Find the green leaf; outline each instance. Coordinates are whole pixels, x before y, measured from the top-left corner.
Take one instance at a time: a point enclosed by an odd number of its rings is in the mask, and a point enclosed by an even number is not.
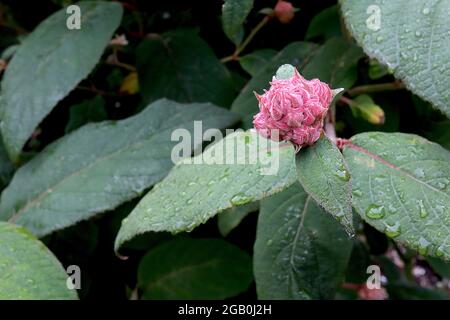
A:
[[[253,115],[258,112],[258,104],[254,95],[254,91],[260,92],[269,87],[269,83],[280,65],[285,64],[292,64],[300,71],[309,60],[318,46],[314,44],[305,42],[294,42],[285,47],[270,60],[267,65],[260,69],[243,89],[240,94],[233,103],[231,109],[242,116],[245,128],[252,128],[252,123]]]
[[[43,243],[36,239],[26,230],[20,227],[0,221],[0,300],[24,300],[77,299],[76,291],[68,289],[66,283],[68,276],[62,266],[53,254],[47,249]]]
[[[297,174],[299,180],[306,192],[322,207],[341,223],[349,234],[354,234],[351,201],[352,196],[351,191],[350,175],[346,164],[342,155],[337,147],[323,134],[321,138],[313,145],[303,149],[297,154],[296,159]]]
[[[237,117],[228,111],[209,104],[181,104],[163,99],[149,105],[143,112],[124,120],[89,124],[54,142],[16,172],[11,183],[2,195],[0,206],[0,220],[9,220],[26,227],[35,235],[42,236],[71,225],[81,220],[87,219],[98,213],[113,209],[124,202],[138,196],[145,190],[164,177],[173,165],[171,160],[171,153],[175,142],[170,140],[173,130],[185,128],[192,134],[195,120],[203,120],[203,129],[227,127],[237,121]],[[194,142],[197,147],[201,144],[201,136]]]
[[[96,122],[108,119],[107,118],[107,113],[105,107],[105,100],[100,96],[98,96],[93,99],[84,101],[77,105],[72,106],[70,109],[70,113],[69,120],[67,124],[65,129],[66,133],[74,130],[89,122]]]
[[[116,239],[115,246],[116,252],[123,243],[140,234],[151,231],[168,231],[174,233],[191,230],[203,223],[218,213],[232,207],[247,204],[261,199],[284,189],[295,182],[294,148],[291,144],[283,142],[279,143],[264,139],[254,131],[236,131],[209,148],[202,154],[191,159],[187,159],[174,167],[167,177],[147,194],[124,221]]]
[[[220,239],[202,239],[176,238],[151,250],[145,255],[140,263],[138,271],[138,286],[143,292],[142,298],[147,299],[223,299],[232,297],[246,290],[252,281],[251,258],[244,252],[238,248]]]
[[[237,45],[241,43],[243,39],[244,32],[243,31],[243,25],[253,6],[253,0],[225,0],[222,9],[222,26],[225,33],[230,40]]]
[[[305,66],[301,72],[306,79],[319,78],[320,80],[329,84],[331,88],[349,88],[354,85],[357,79],[357,63],[362,58],[363,54],[362,50],[351,42],[348,42],[341,38],[331,38],[321,46],[315,54]]]
[[[81,80],[85,78],[98,62],[113,33],[120,23],[122,12],[122,7],[119,3],[103,2],[78,2],[81,12],[81,30],[69,30],[66,26],[67,13],[66,9],[62,9],[44,20],[21,44],[7,68],[2,82],[1,121],[0,129],[4,140],[6,149],[11,159],[16,162],[24,145],[35,129],[46,116]]]
[[[353,205],[361,217],[372,226],[410,248],[418,250],[420,254],[435,256],[445,259],[450,259],[450,244],[448,236],[450,228],[450,190],[448,186],[450,182],[450,152],[438,145],[416,135],[397,133],[368,132],[356,135],[345,145],[344,152],[352,178],[353,190]]]
[[[352,248],[352,243],[337,222],[322,210],[308,194],[303,190],[298,183],[283,192],[261,202],[261,209],[258,222],[256,242],[254,248],[254,272],[257,288],[258,298],[263,299],[329,299],[333,297],[336,290],[343,279]]]
[[[435,272],[439,274],[441,276],[450,279],[450,263],[436,258],[430,257],[429,258],[428,256],[427,261],[431,266]]]
[[[14,171],[14,167],[12,163],[10,161],[7,154],[0,136],[0,192],[10,181]]]
[[[232,110],[238,113],[243,117],[244,127],[251,128],[252,124],[253,115],[258,112],[258,104],[254,95],[254,91],[262,93],[263,89],[268,89],[270,85],[269,83],[279,67],[284,64],[290,64],[296,67],[301,74],[307,79],[318,78],[322,81],[329,83],[332,88],[348,88],[352,86],[357,79],[356,66],[358,61],[362,56],[362,52],[358,47],[339,38],[333,38],[328,41],[318,49],[317,45],[306,42],[295,42],[288,45],[272,58],[267,65],[263,68],[253,77],[233,103]]]
[[[324,39],[328,39],[334,37],[341,36],[341,32],[339,11],[337,5],[334,5],[325,9],[313,17],[305,35],[305,39],[309,40],[320,37]]]
[[[253,202],[249,204],[237,207],[233,207],[222,212],[218,216],[218,227],[220,232],[223,236],[227,236],[233,229],[237,227],[246,216],[250,213],[259,209],[259,202]]]
[[[266,64],[278,53],[272,49],[261,49],[255,51],[240,58],[238,61],[241,67],[248,73],[252,76],[255,76],[260,70],[266,66]]]
[[[194,30],[186,29],[180,29],[173,31],[167,32],[156,38],[143,41],[137,48],[137,65],[140,91],[146,104],[163,97],[180,102],[210,102],[219,106],[228,107],[231,103],[234,96],[233,83],[229,73],[216,57],[211,49],[197,34]]]
[[[388,284],[387,287],[388,293],[390,298],[397,300],[449,300],[449,296],[447,292],[443,290],[439,289],[435,289],[425,288],[418,285],[405,283],[397,283],[395,284]]]
[[[375,3],[371,0],[340,0],[341,7],[346,25],[357,41],[371,58],[376,58],[394,72],[395,77],[401,79],[410,90],[431,103],[450,118],[450,88],[448,84],[450,77],[450,70],[447,65],[450,58],[450,50],[448,16],[450,8],[450,2],[433,0],[433,1],[412,0],[386,1],[382,3]]]

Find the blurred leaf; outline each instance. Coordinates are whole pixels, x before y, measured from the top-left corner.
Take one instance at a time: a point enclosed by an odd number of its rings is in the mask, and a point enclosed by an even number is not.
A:
[[[449,296],[445,291],[437,289],[432,289],[420,287],[419,285],[410,284],[402,283],[403,284],[390,284],[386,287],[388,292],[391,299],[398,300],[449,300]]]
[[[394,72],[395,77],[401,79],[409,89],[431,103],[450,118],[450,88],[448,84],[450,77],[450,68],[447,67],[447,63],[450,59],[450,50],[448,50],[448,24],[443,22],[448,21],[448,13],[450,9],[450,1],[430,1],[426,3],[421,0],[411,0],[387,1],[374,5],[373,0],[341,0],[340,3],[346,25],[357,41],[371,58],[376,58]]]
[[[47,249],[43,243],[36,239],[25,229],[8,223],[0,222],[0,299],[5,300],[16,300],[77,299],[77,295],[75,290],[69,290],[66,285],[67,274],[55,256]]]
[[[238,131],[227,136],[207,149],[204,153],[190,159],[186,159],[174,167],[167,177],[147,194],[124,221],[116,239],[115,246],[117,252],[123,243],[142,233],[152,231],[167,231],[174,233],[190,231],[220,212],[233,207],[248,204],[283,190],[296,181],[294,158],[294,149],[292,145],[284,142],[278,143],[264,139],[254,131]],[[275,172],[264,171],[273,169]],[[266,147],[270,143],[271,148]],[[248,150],[243,152],[237,150]]]
[[[222,240],[216,239],[197,239],[181,238],[162,244],[151,250],[143,257],[138,270],[138,286],[142,291],[142,299],[223,299],[232,297],[246,290],[252,281],[251,258],[238,248]]]
[[[220,232],[224,237],[228,235],[233,229],[237,227],[246,216],[250,213],[259,210],[259,202],[252,202],[252,203],[245,205],[237,207],[233,207],[222,212],[218,216],[218,227]]]
[[[210,47],[198,36],[194,30],[186,29],[178,29],[163,34],[153,39],[144,40],[137,48],[137,65],[140,89],[144,102],[148,103],[163,97],[181,102],[210,102],[223,107],[229,106],[233,98],[233,84],[229,73],[216,57]]]
[[[113,33],[120,23],[122,12],[121,4],[108,2],[86,2],[79,3],[82,14],[81,30],[69,30],[66,26],[66,20],[68,16],[65,9],[56,12],[41,23],[24,41],[18,49],[5,72],[2,83],[2,123],[0,127],[8,154],[13,161],[17,163],[22,148],[37,126],[56,105],[63,98],[83,79],[85,78],[98,62]]]
[[[438,145],[416,135],[397,133],[368,132],[356,135],[344,147],[344,154],[352,177],[353,191],[353,205],[361,217],[369,224],[400,243],[412,249],[418,250],[420,254],[440,257],[446,259],[450,259],[450,244],[447,240],[450,228],[450,196],[448,187],[450,174],[450,152]]]
[[[333,297],[336,290],[342,281],[351,252],[352,244],[338,222],[324,212],[306,192],[296,183],[288,189],[279,194],[262,201],[254,250],[254,270],[258,299],[329,299]]]
[[[315,38],[322,38],[326,40],[330,38],[335,37],[341,36],[341,31],[339,10],[337,5],[334,5],[325,9],[313,17],[305,35],[305,40],[311,40]]]
[[[354,234],[351,201],[352,194],[351,190],[350,175],[347,166],[341,153],[337,147],[323,133],[321,138],[313,145],[300,150],[296,157],[297,176],[304,190],[323,208],[337,220],[338,220],[345,229],[347,233]]]
[[[3,188],[7,186],[7,185],[10,181],[14,171],[14,167],[12,163],[10,161],[6,153],[1,137],[0,138],[0,191],[4,189]]]
[[[429,139],[435,142],[440,144],[447,149],[450,150],[450,120],[443,120],[445,121],[434,122],[431,124],[429,129],[425,131],[425,136]]]
[[[238,119],[235,115],[224,109],[208,104],[181,104],[163,99],[149,105],[143,112],[124,120],[89,124],[60,139],[48,146],[39,154],[16,172],[11,183],[1,196],[0,213],[0,220],[8,220],[27,227],[34,235],[41,236],[74,224],[79,221],[87,219],[98,213],[113,209],[124,202],[138,196],[145,190],[164,177],[172,166],[171,153],[175,142],[171,140],[172,130],[185,128],[192,134],[194,120],[203,120],[203,129],[228,127]],[[198,147],[202,141],[194,140],[194,146]]]
[[[427,261],[431,266],[436,273],[443,277],[450,279],[450,262],[446,262],[442,260],[435,258],[431,257],[427,257]]]
[[[75,105],[70,108],[70,113],[69,120],[67,124],[65,129],[66,133],[74,130],[82,126],[87,123],[92,122],[96,122],[101,121],[107,119],[108,115],[105,108],[105,103],[104,99],[100,96],[96,96],[95,98],[90,100],[86,100],[79,104]]]
[[[365,283],[369,275],[367,272],[367,266],[371,265],[369,252],[365,244],[361,241],[356,238],[352,240],[353,246],[350,257],[348,265],[346,271],[345,281],[351,283],[357,284],[361,284]]]
[[[357,63],[363,56],[362,50],[354,44],[341,38],[332,38],[323,44],[302,70],[302,74],[306,79],[318,78],[322,81],[328,83],[331,88],[342,88],[347,89],[353,86],[357,79]]]
[[[261,49],[253,52],[242,57],[238,60],[242,68],[248,73],[252,76],[254,76],[269,63],[269,61],[278,53],[272,49]]]
[[[368,75],[370,79],[375,80],[383,77],[389,74],[390,74],[389,70],[384,66],[374,59],[371,59],[369,63],[369,66]]]
[[[253,6],[253,0],[225,0],[222,9],[222,23],[223,29],[225,33],[230,40],[237,45],[242,42],[244,33],[243,29],[243,25]]]

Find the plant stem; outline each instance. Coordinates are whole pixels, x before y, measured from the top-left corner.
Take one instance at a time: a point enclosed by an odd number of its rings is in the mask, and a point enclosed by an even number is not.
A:
[[[406,88],[404,84],[402,82],[398,81],[393,81],[395,82],[379,84],[365,85],[355,87],[346,91],[351,96],[353,96],[365,93],[369,93],[387,91],[398,90],[402,90]]]
[[[346,104],[351,107],[352,106],[356,103],[355,102],[348,98],[344,96],[341,96],[338,101],[343,103]]]
[[[220,60],[223,63],[234,60],[238,60],[239,59],[239,55],[247,46],[258,32],[269,22],[271,17],[269,16],[265,16],[251,31],[249,35],[247,37],[241,44],[237,46],[233,54],[225,57]]]

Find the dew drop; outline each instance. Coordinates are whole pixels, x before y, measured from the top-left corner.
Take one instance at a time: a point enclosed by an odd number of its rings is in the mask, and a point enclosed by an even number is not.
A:
[[[274,240],[270,239],[267,241],[267,245],[270,246],[272,245],[273,241]]]
[[[437,257],[441,257],[443,256],[445,252],[444,247],[442,244],[441,246],[440,246],[436,249],[435,254]]]
[[[370,219],[380,219],[384,217],[385,215],[385,210],[384,206],[373,204],[371,204],[366,210],[365,215]]]
[[[420,217],[422,218],[426,218],[428,216],[428,212],[427,212],[422,200],[418,200],[419,212]]]
[[[414,170],[414,175],[418,178],[423,178],[425,177],[424,170],[422,168],[418,168]]]
[[[420,31],[416,31],[415,34],[417,37],[421,37],[421,35],[422,35]]]
[[[252,201],[252,198],[248,196],[241,192],[242,193],[238,193],[233,196],[230,201],[233,205],[243,205],[248,203]]]
[[[345,181],[349,181],[350,179],[350,175],[348,171],[347,171],[343,165],[341,165],[338,170],[335,171],[335,176],[336,176],[341,180]]]
[[[378,43],[380,43],[384,40],[383,36],[379,36],[376,38],[376,42]]]
[[[428,15],[430,13],[430,9],[427,7],[425,7],[422,11],[422,12],[424,15]]]
[[[386,225],[385,233],[388,237],[393,238],[394,238],[400,235],[401,233],[401,229],[400,224],[398,221],[393,225]]]
[[[352,193],[353,193],[353,195],[357,197],[361,197],[362,196],[362,192],[358,189],[354,189]]]
[[[430,245],[429,241],[422,237],[419,239],[418,250],[419,254],[424,255],[426,255],[428,251],[429,245]]]

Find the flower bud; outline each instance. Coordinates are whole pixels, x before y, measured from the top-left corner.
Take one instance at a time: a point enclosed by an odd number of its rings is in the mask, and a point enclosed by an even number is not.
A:
[[[253,124],[256,130],[263,136],[269,138],[273,138],[271,132],[278,129],[278,134],[279,140],[291,141],[298,149],[303,146],[310,145],[319,139],[323,126],[323,121],[327,113],[330,104],[333,98],[333,92],[327,84],[317,79],[314,79],[309,81],[303,78],[293,66],[288,65],[284,65],[279,68],[276,77],[273,77],[270,89],[261,95],[255,94],[259,102],[259,106],[260,112],[254,116]]]
[[[279,0],[274,9],[274,15],[278,18],[280,22],[286,24],[290,22],[294,17],[294,15],[296,10],[290,2],[282,0]]]

